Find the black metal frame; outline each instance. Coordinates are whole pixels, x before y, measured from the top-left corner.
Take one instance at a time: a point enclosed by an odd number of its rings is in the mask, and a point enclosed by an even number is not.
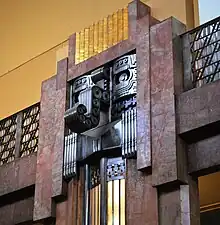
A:
[[[5,119],[0,121],[0,165],[13,161],[15,157],[15,147],[16,137],[17,119],[17,115],[15,114]]]
[[[90,215],[91,215],[90,208],[90,204],[92,204],[90,201],[90,194],[89,190],[99,185],[100,185],[100,223],[98,224],[107,224],[107,206],[108,208],[107,201],[108,193],[107,189],[107,185],[109,181],[113,181],[118,180],[125,179],[125,175],[126,167],[125,160],[120,157],[114,158],[109,158],[105,157],[101,159],[100,160],[100,161],[95,164],[87,164],[83,166],[84,168],[84,176],[85,180],[84,187],[83,210],[83,225],[87,225],[91,224],[91,220]],[[93,205],[98,203],[93,202]],[[92,176],[94,175],[95,177]]]
[[[182,55],[186,58],[183,61],[190,60],[191,72],[192,88],[198,87],[203,85],[214,81],[220,79],[220,16],[192,30],[181,35],[182,38],[188,37],[188,43],[190,50],[190,55]]]
[[[24,110],[22,114],[22,127],[21,140],[20,157],[31,154],[32,153],[37,151],[38,143],[39,120],[40,106],[39,104],[36,104]]]

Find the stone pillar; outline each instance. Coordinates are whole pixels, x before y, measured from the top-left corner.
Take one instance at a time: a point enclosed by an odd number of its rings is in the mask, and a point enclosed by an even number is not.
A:
[[[181,43],[178,35],[184,32],[184,26],[175,19],[171,18],[151,27],[150,32],[151,71],[151,102],[152,106],[151,110],[152,132],[152,180],[153,184],[158,190],[158,204],[159,224],[162,225],[199,225],[199,205],[198,184],[197,180],[188,175],[187,156],[185,144],[177,134],[178,130],[176,115],[176,100],[175,95],[180,93],[183,89],[183,71],[182,73]]]
[[[39,127],[39,145],[37,155],[36,182],[34,204],[34,215],[33,217],[34,221],[46,221],[55,218],[55,201],[66,195],[66,185],[63,179],[63,158],[64,136],[64,113],[66,109],[66,90],[67,68],[68,59],[62,59],[58,64],[57,75],[47,80],[42,83],[41,98],[41,107]]]
[[[151,148],[152,141],[151,132],[151,113],[150,78],[150,26],[153,22],[158,22],[152,18],[150,14],[150,8],[141,2],[139,1],[134,1],[129,4],[128,10],[129,18],[129,41],[135,44],[137,59],[137,134],[137,159],[127,159],[126,180],[126,225],[131,225],[135,224],[142,225],[158,225],[158,219],[157,188],[153,187],[152,182],[151,165],[152,167]]]
[[[150,8],[146,5],[139,1],[134,1],[129,4],[128,8],[129,40],[130,42],[135,44],[137,59],[137,119],[138,117],[137,124],[137,168],[141,170],[151,167],[151,132],[150,125],[151,127],[150,109],[151,105],[150,100],[150,60],[149,51],[150,47],[149,44],[150,36],[149,34],[151,18],[150,12]]]

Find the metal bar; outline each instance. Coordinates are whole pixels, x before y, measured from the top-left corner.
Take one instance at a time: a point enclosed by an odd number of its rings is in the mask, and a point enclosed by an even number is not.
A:
[[[131,154],[134,154],[134,137],[135,139],[134,134],[134,108],[132,108],[131,111],[131,126],[130,124],[131,128]]]
[[[107,224],[107,176],[106,172],[107,164],[107,158],[102,158],[100,162],[100,174],[101,182],[100,180],[101,186],[101,200],[100,217],[100,224],[105,225]]]
[[[70,84],[70,88],[69,99],[69,108],[72,108],[73,106],[73,84]]]
[[[66,161],[67,149],[67,136],[65,136],[64,141],[64,157],[63,170],[63,174],[65,178],[66,176],[66,165],[67,159]]]
[[[16,129],[15,140],[15,158],[19,158],[20,156],[21,145],[22,129],[22,124],[23,112],[19,112],[17,115]]]
[[[111,117],[111,112],[113,101],[113,70],[111,66],[110,68],[110,79],[109,83],[110,81],[109,89],[110,95],[110,99],[109,114],[109,122],[113,121],[112,120]]]
[[[122,152],[122,156],[126,155],[125,154],[125,150],[124,146],[125,142],[124,144],[125,136],[125,128],[124,130],[125,126],[125,122],[124,124],[125,117],[124,112],[122,112],[122,116],[121,127],[122,131],[121,142]]]
[[[125,114],[125,123],[124,121],[125,125],[124,132],[125,133],[124,138],[125,136],[124,144],[125,142],[125,157],[128,153],[128,151],[127,147],[128,147],[127,143],[128,139],[127,138],[128,134],[127,127],[128,120],[127,116],[128,118],[127,111],[126,109]]]
[[[83,209],[84,215],[84,221],[83,225],[89,225],[89,207],[90,209],[89,203],[90,205],[89,201],[90,197],[89,196],[89,167],[87,163],[84,167],[84,175],[85,179],[84,190],[84,211]]]
[[[131,113],[132,109],[129,109],[128,114],[128,155],[129,157],[132,153],[132,144],[131,146],[132,138],[132,128],[131,123],[132,125],[132,120]]]
[[[135,137],[133,138],[135,138],[134,147],[134,152],[138,151],[137,150],[137,107],[133,108],[135,109],[134,116],[135,116],[134,119],[134,133]]]

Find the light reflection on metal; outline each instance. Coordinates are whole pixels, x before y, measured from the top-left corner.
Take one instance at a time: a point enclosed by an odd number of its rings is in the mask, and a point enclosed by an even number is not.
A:
[[[121,9],[109,16],[101,20],[87,28],[77,33],[76,34],[76,43],[75,60],[76,64],[81,62],[97,54],[118,43],[123,40],[128,39],[128,8],[126,7]]]

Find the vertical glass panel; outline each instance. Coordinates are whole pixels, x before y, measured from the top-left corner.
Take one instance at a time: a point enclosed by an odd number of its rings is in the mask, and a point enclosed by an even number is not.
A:
[[[113,185],[113,181],[109,181],[108,184],[108,195],[107,199],[108,197],[107,206],[107,225],[112,225],[113,217],[112,219],[113,207],[113,187],[112,189]]]
[[[114,219],[114,225],[119,225],[120,219],[119,213],[120,205],[120,195],[119,197],[120,191],[119,184],[119,180],[115,180],[114,183],[114,191],[113,189],[114,195],[114,215],[113,213]]]
[[[120,182],[120,225],[125,225],[125,179],[121,179]]]

